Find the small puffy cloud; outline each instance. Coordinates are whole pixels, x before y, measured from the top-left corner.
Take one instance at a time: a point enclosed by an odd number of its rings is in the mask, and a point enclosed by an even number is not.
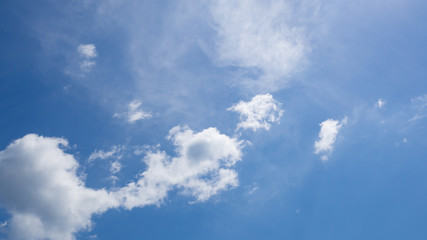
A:
[[[240,114],[240,121],[237,125],[237,129],[250,129],[256,131],[259,129],[264,129],[269,130],[272,123],[279,122],[283,114],[283,110],[281,108],[281,103],[275,100],[271,94],[261,94],[254,97],[248,102],[241,101],[229,108],[227,110],[236,112]]]
[[[380,98],[379,100],[378,98],[378,100],[375,104],[376,107],[380,109],[384,108],[386,104],[386,100],[385,102],[384,100]]]
[[[81,70],[85,72],[89,72],[96,64],[96,62],[92,60],[97,57],[97,55],[96,48],[94,44],[82,44],[77,47],[78,54],[79,53],[82,60],[81,59],[80,66]]]
[[[122,117],[126,118],[128,122],[132,124],[139,120],[148,119],[152,117],[152,114],[148,112],[143,111],[141,108],[142,103],[138,100],[134,100],[127,105],[127,112],[119,114],[119,113],[114,114],[113,116],[116,117]]]
[[[102,213],[111,208],[118,207],[120,202],[114,195],[103,189],[98,190],[87,188],[81,178],[76,174],[78,163],[73,156],[64,152],[63,148],[68,146],[66,139],[42,137],[34,134],[29,134],[22,138],[14,141],[4,150],[0,152],[0,205],[6,209],[11,215],[7,229],[8,237],[15,240],[38,239],[54,239],[71,240],[75,239],[73,234],[81,230],[91,228],[91,215]]]
[[[80,55],[85,58],[92,58],[97,57],[96,49],[94,44],[80,44],[77,49]]]
[[[193,196],[199,201],[205,201],[220,191],[237,186],[238,185],[237,174],[231,167],[241,159],[241,142],[235,139],[222,134],[215,128],[209,128],[197,133],[195,133],[187,127],[183,127],[177,126],[170,130],[168,139],[172,141],[176,148],[177,155],[173,158],[162,151],[156,151],[148,152],[144,159],[147,166],[147,170],[141,174],[139,180],[131,183],[121,189],[118,194],[124,199],[124,206],[129,209],[135,207],[161,203],[169,191],[175,188],[181,189],[182,193]]]
[[[342,126],[346,124],[347,122],[347,117],[344,118],[344,119],[340,121],[331,119],[326,120],[319,124],[321,128],[318,136],[318,140],[316,140],[314,145],[315,151],[316,154],[321,155],[321,159],[324,161],[328,160],[328,156],[333,150],[333,145],[335,142],[338,134]]]
[[[217,34],[215,54],[217,61],[222,65],[229,65],[249,69],[253,72],[258,72],[254,78],[239,81],[244,85],[258,89],[270,91],[277,90],[285,86],[289,80],[289,76],[299,71],[304,67],[306,60],[306,56],[310,49],[307,43],[304,31],[301,27],[296,26],[296,18],[295,11],[289,2],[281,1],[268,1],[246,0],[233,1],[221,0],[213,1],[210,9],[214,24],[214,28]]]

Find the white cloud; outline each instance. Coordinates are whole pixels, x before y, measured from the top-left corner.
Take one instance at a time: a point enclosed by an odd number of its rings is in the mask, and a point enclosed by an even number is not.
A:
[[[76,173],[78,163],[73,156],[64,152],[62,148],[67,147],[68,143],[65,139],[43,137],[31,134],[13,142],[4,150],[0,152],[0,205],[6,209],[12,216],[7,227],[8,235],[10,239],[18,240],[23,239],[55,239],[70,240],[74,239],[73,233],[83,229],[88,229],[91,225],[91,215],[99,214],[111,208],[119,206],[119,200],[110,193],[103,189],[96,190],[85,187],[84,183]]]
[[[283,115],[283,111],[281,108],[281,103],[275,100],[272,95],[268,94],[261,95],[261,94],[254,97],[248,102],[241,101],[226,110],[237,112],[240,114],[240,121],[237,125],[237,129],[250,129],[256,131],[263,128],[269,130],[271,123],[279,122],[282,115]]]
[[[96,48],[94,44],[80,44],[77,49],[79,53],[82,57],[88,58],[92,58],[97,57]]]
[[[80,64],[80,68],[85,72],[89,72],[92,68],[93,67],[97,64],[96,63],[95,61],[85,60],[87,59],[83,60]]]
[[[127,105],[127,112],[119,114],[117,113],[112,116],[117,117],[125,117],[129,123],[133,124],[134,123],[139,120],[148,119],[152,117],[152,114],[148,112],[144,112],[141,108],[142,103],[138,100],[134,100]]]
[[[252,79],[247,79],[240,82],[241,84],[258,89],[272,91],[282,88],[287,84],[291,75],[301,70],[305,64],[307,54],[310,50],[303,29],[295,24],[296,20],[295,11],[289,3],[282,1],[268,1],[246,0],[237,1],[217,0],[211,5],[211,12],[214,22],[214,26],[218,37],[216,43],[216,57],[220,64],[247,68],[262,72]]]
[[[417,105],[422,108],[426,108],[427,106],[427,94],[424,94],[424,95],[416,97],[416,98],[411,99],[411,102],[416,105]]]
[[[250,194],[250,195],[254,193],[259,190],[259,187],[257,183],[256,182],[247,188],[249,188],[248,194]]]
[[[177,154],[174,158],[155,148],[147,149],[147,153],[144,159],[147,168],[136,181],[114,191],[108,191],[104,189],[93,189],[85,187],[84,181],[77,175],[78,163],[72,155],[65,153],[63,149],[68,146],[68,142],[62,138],[52,138],[29,134],[20,139],[16,140],[0,153],[0,206],[4,207],[11,215],[7,225],[2,223],[10,239],[18,240],[35,239],[74,240],[74,233],[91,228],[91,218],[93,214],[100,214],[112,208],[124,207],[128,209],[153,204],[160,204],[167,197],[168,191],[176,188],[184,194],[193,196],[198,201],[204,201],[221,191],[234,187],[238,185],[237,172],[231,168],[241,159],[242,142],[222,134],[215,128],[211,128],[195,133],[187,127],[177,127],[172,128],[167,138],[172,141],[176,148]],[[121,170],[121,164],[114,160],[109,171],[114,174]]]
[[[103,160],[112,158],[115,160],[111,162],[110,161],[110,166],[109,170],[111,174],[110,178],[115,186],[118,177],[114,175],[119,172],[120,172],[122,166],[119,160],[122,159],[124,153],[125,154],[126,146],[117,145],[113,146],[112,146],[110,151],[98,150],[96,150],[89,155],[88,162],[91,163],[97,159],[101,159]]]
[[[380,98],[376,103],[375,106],[380,109],[384,108],[386,104],[386,101],[385,101]]]
[[[156,144],[158,145],[152,146],[148,145],[136,146],[133,147],[133,154],[137,156],[139,156],[151,151],[154,151],[160,148],[160,144]]]
[[[315,153],[318,154],[322,154],[321,159],[324,161],[328,160],[328,156],[333,150],[333,145],[335,142],[338,134],[342,126],[346,124],[347,122],[347,117],[344,118],[344,119],[340,121],[331,119],[326,120],[321,123],[320,124],[321,128],[318,137],[319,139],[315,141],[314,147],[315,149]]]
[[[8,222],[6,221],[2,223],[0,221],[0,229],[6,227],[8,224]]]
[[[415,109],[416,113],[409,121],[412,122],[425,118],[427,115],[427,94],[421,96],[419,96],[415,98],[411,99],[411,106]]]
[[[197,133],[195,133],[187,127],[183,127],[177,126],[170,130],[168,139],[172,141],[176,148],[177,156],[172,157],[161,151],[148,152],[144,160],[147,165],[147,170],[141,174],[140,178],[137,182],[133,182],[120,190],[118,194],[124,198],[124,206],[130,209],[134,207],[143,206],[151,204],[160,204],[167,195],[168,192],[175,187],[181,189],[182,193],[193,196],[199,201],[207,200],[218,192],[238,185],[237,174],[231,167],[241,159],[241,142],[235,139],[219,133],[217,129],[213,128],[209,128]]]
[[[79,53],[82,60],[80,63],[80,67],[82,71],[89,72],[96,64],[97,63],[91,59],[98,57],[97,56],[96,48],[94,44],[82,44],[77,47],[78,54]]]
[[[110,169],[109,169],[111,174],[115,174],[119,172],[120,172],[120,171],[122,167],[121,163],[118,161],[113,161],[111,164]]]
[[[110,151],[96,150],[93,152],[91,154],[88,159],[89,162],[93,161],[97,159],[105,159],[113,157],[115,157],[119,159],[121,158],[121,155],[118,154],[122,151],[122,147],[118,145],[119,146],[113,146]]]

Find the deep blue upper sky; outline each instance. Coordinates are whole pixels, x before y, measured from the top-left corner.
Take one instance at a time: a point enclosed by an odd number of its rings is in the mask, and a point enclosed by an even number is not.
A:
[[[150,239],[427,239],[427,187],[427,124],[427,27],[427,2],[417,0],[341,1],[208,1],[201,3],[186,1],[18,1],[0,2],[0,233],[0,239]],[[59,146],[59,138],[68,140],[68,146]]]

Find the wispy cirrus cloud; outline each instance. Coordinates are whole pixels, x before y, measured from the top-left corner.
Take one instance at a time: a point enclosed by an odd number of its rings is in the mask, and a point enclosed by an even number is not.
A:
[[[423,118],[427,117],[427,94],[424,94],[424,95],[416,97],[411,99],[411,107],[414,108],[416,113],[412,117],[409,121],[412,122],[416,121]]]
[[[141,107],[143,103],[139,100],[134,100],[127,105],[127,111],[122,113],[116,113],[112,116],[116,117],[120,117],[126,119],[128,123],[132,124],[140,120],[152,118],[152,114],[148,112],[143,111]]]
[[[217,37],[215,44],[215,57],[219,64],[224,65],[229,65],[247,69],[251,72],[258,72],[252,77],[244,77],[240,79],[238,84],[254,89],[272,91],[282,88],[290,81],[289,77],[303,69],[307,60],[307,55],[310,50],[303,27],[297,26],[293,7],[290,3],[281,1],[228,1],[218,0],[211,3],[211,12]]]
[[[89,158],[88,159],[89,162],[93,161],[97,159],[105,159],[113,157],[119,158],[120,159],[121,157],[120,152],[122,151],[123,147],[119,145],[115,146],[112,146],[110,150],[108,151],[100,150],[96,150],[90,154]]]

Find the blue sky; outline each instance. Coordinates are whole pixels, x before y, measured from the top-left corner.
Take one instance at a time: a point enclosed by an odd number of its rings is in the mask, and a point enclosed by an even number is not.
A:
[[[307,0],[299,1],[140,1],[29,1],[20,0],[0,2],[0,239],[59,239],[64,240],[103,239],[427,239],[426,177],[427,57],[426,3],[418,0],[364,1]]]

